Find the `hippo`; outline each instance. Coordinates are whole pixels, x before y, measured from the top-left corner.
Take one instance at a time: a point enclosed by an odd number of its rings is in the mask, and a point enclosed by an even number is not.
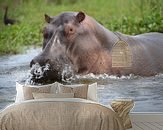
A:
[[[34,57],[30,64],[30,68],[31,67],[36,64],[43,68],[47,68],[44,66],[48,65],[48,69],[44,69],[44,71],[40,79],[51,80],[62,80],[62,73],[67,65],[74,74],[90,74],[88,73],[98,74],[119,75],[127,75],[131,74],[143,76],[152,76],[163,72],[163,33],[154,32],[148,33],[132,36],[120,33],[121,32],[113,32],[107,29],[99,23],[93,18],[87,15],[83,12],[65,12],[53,17],[49,16],[45,13],[45,19],[47,23],[42,32],[43,34],[43,44],[42,51],[38,56]],[[112,50],[115,44],[121,40],[127,44],[131,54],[131,65],[128,67],[112,67]],[[32,70],[31,73],[34,75],[39,75],[41,71],[35,70],[35,74]]]

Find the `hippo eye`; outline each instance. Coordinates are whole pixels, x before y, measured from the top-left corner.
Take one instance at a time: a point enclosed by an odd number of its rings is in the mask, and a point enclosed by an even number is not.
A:
[[[74,29],[70,28],[69,32],[73,32],[73,30]]]
[[[74,33],[74,29],[73,28],[69,28],[69,34],[73,34]]]
[[[70,36],[70,35],[74,34],[75,30],[75,28],[71,25],[65,25],[64,31],[66,36]]]

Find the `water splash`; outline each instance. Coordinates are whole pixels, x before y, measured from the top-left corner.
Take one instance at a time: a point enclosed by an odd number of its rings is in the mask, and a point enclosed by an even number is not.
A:
[[[71,66],[67,64],[65,64],[64,68],[61,74],[62,76],[62,81],[65,82],[71,82],[74,78],[74,72]]]
[[[40,79],[44,77],[45,74],[46,76],[47,71],[50,70],[50,64],[45,64],[44,66],[40,66],[39,63],[35,63],[37,64],[32,65],[31,69],[28,71],[28,75],[26,81],[25,79],[25,84],[35,84],[35,81],[34,83],[33,78],[36,79]]]
[[[24,81],[26,82],[23,84],[27,85],[29,84],[33,85],[34,83],[32,79],[33,76],[30,71],[32,70],[28,70],[27,76]]]
[[[109,80],[109,79],[114,80],[124,80],[127,79],[125,80],[130,79],[136,79],[140,76],[137,76],[133,74],[131,74],[127,76],[123,76],[119,77],[115,75],[109,75],[105,73],[104,74],[100,74],[96,75],[92,73],[88,73],[90,74],[82,75],[75,75],[75,79],[88,79],[92,80],[90,79],[101,80],[106,80],[104,79]]]
[[[50,64],[45,64],[45,66],[40,66],[39,63],[36,63],[36,64],[32,66],[31,71],[33,75],[34,75],[36,79],[41,79],[44,75],[49,69],[50,68]]]
[[[46,64],[45,66],[41,66],[37,63],[35,64],[34,64],[28,72],[26,78],[21,82],[24,82],[26,86],[27,84],[34,85],[39,85],[41,83],[42,83],[41,79],[42,81],[42,78],[46,77],[47,72],[50,70],[50,64]],[[72,67],[67,64],[65,64],[62,71],[57,73],[59,74],[57,75],[61,75],[61,76],[62,79],[60,79],[64,82],[70,83],[74,78],[74,72],[72,68]],[[47,81],[48,82],[44,81],[46,82],[43,81],[45,83],[49,82]],[[48,80],[47,78],[46,80]],[[39,80],[39,83],[38,82]]]

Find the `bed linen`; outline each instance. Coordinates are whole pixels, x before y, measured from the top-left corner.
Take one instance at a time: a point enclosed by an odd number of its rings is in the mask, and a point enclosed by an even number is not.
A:
[[[96,102],[95,102],[88,100],[76,98],[49,98],[47,99],[43,99],[27,100],[19,103],[15,103],[9,106],[0,112],[0,130],[125,130],[123,122],[121,118],[110,108],[102,105]]]

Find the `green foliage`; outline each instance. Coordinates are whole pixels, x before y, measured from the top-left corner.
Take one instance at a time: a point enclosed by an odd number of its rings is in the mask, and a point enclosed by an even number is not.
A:
[[[108,22],[104,23],[104,25],[111,30],[116,31],[123,32],[121,33],[129,34],[133,35],[138,34],[150,32],[162,32],[163,30],[163,19],[158,15],[160,14],[154,13],[149,16],[144,16],[144,18],[134,19],[133,17],[129,16],[124,16],[122,17],[120,22],[116,20],[111,21],[110,23]]]
[[[41,37],[39,31],[39,27],[35,25],[29,25],[25,24],[21,23],[23,24],[18,24],[11,26],[6,26],[1,29],[0,36],[0,52],[1,54],[14,53],[18,53],[22,51],[23,51],[23,46],[35,45],[38,44],[38,46],[41,42]]]
[[[35,1],[29,0],[0,0],[0,6],[2,9],[4,5],[9,5],[9,17],[14,18],[21,22],[17,24],[12,26],[4,26],[2,20],[0,20],[0,54],[17,53],[21,52],[25,46],[32,45],[42,45],[42,37],[41,30],[45,24],[44,19],[44,13],[51,15],[56,15],[61,12],[68,11],[84,11],[89,15],[93,17],[107,28],[112,31],[118,31],[123,33],[132,35],[137,34],[148,32],[159,31],[163,31],[163,4],[162,0],[103,0],[88,0],[90,1],[84,0],[39,0]],[[0,13],[0,17],[3,18],[3,9]]]

